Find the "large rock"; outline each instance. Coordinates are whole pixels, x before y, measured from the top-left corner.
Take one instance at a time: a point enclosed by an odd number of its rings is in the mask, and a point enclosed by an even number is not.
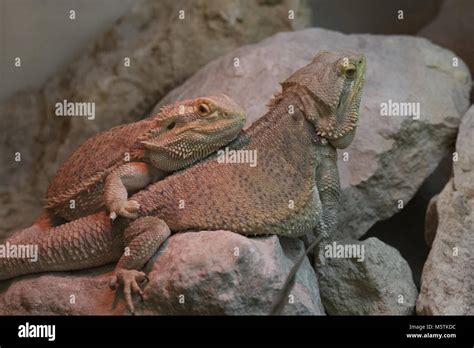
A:
[[[314,16],[314,21],[318,27],[349,33],[392,34],[400,34],[413,35],[434,18],[439,13],[441,3],[445,0],[427,0],[423,1],[403,0],[392,1],[366,0],[349,1],[345,0],[311,0]],[[398,19],[398,11],[403,10],[404,19]]]
[[[434,239],[436,235],[436,233],[438,226],[438,218],[437,203],[439,194],[437,194],[431,198],[426,209],[425,217],[424,234],[424,238],[427,245],[431,247]]]
[[[269,314],[272,303],[296,259],[305,250],[302,241],[291,239],[279,239],[275,236],[259,238],[249,238],[227,231],[204,231],[178,234],[170,238],[145,268],[150,280],[144,290],[144,303],[137,302],[136,314],[163,314],[172,315],[199,314],[220,315],[243,314],[260,315]],[[85,271],[25,276],[14,280],[2,282],[0,286],[0,315],[25,314],[31,315],[38,314],[80,315],[101,314],[127,314],[123,299],[119,300],[107,286],[114,266],[110,265],[103,267]],[[314,271],[306,259],[298,273],[296,283],[283,314],[312,315],[324,315],[324,311],[319,295],[318,283]]]
[[[458,155],[458,161],[453,161],[454,178],[450,180],[438,197],[436,205],[438,218],[436,235],[434,239],[430,253],[423,269],[421,289],[417,304],[417,313],[421,315],[474,315],[474,258],[473,254],[474,246],[474,112],[474,105],[469,110],[463,117],[456,144],[456,151]]]
[[[397,36],[345,35],[336,32],[319,29],[309,29],[297,32],[280,33],[257,44],[245,46],[209,63],[181,86],[170,93],[156,107],[179,99],[220,92],[227,93],[246,109],[248,116],[248,125],[266,113],[265,104],[274,93],[279,91],[278,83],[300,67],[309,63],[316,53],[321,50],[340,51],[350,49],[366,52],[368,64],[364,95],[362,99],[360,124],[355,141],[347,150],[349,161],[344,161],[341,155],[338,163],[343,191],[341,201],[340,223],[336,237],[341,238],[349,236],[359,239],[375,222],[388,218],[399,211],[399,199],[405,205],[413,196],[424,180],[436,167],[453,143],[461,116],[469,106],[468,96],[471,83],[469,72],[461,60],[459,67],[452,67],[452,53],[435,45],[425,39]],[[417,102],[420,106],[420,118],[416,120],[406,117],[393,117],[381,116],[381,103],[396,102]]]
[[[474,19],[474,2],[471,0],[458,0],[454,1],[444,1],[443,5],[437,17],[425,27],[419,31],[418,35],[429,39],[433,42],[454,51],[460,58],[464,60],[469,67],[472,75],[474,72],[474,36],[472,36]],[[471,101],[474,101],[474,88],[471,92]]]
[[[376,238],[370,238],[361,242],[357,241],[345,240],[327,244],[331,253],[325,254],[329,251],[323,248],[325,263],[318,270],[322,301],[328,314],[333,315],[410,315],[414,313],[415,303],[418,293],[412,277],[410,267],[397,250],[387,245]],[[360,249],[359,258],[348,255],[337,257],[337,248],[342,248],[347,246]]]
[[[29,225],[41,210],[41,200],[49,180],[59,165],[72,150],[92,134],[119,124],[136,120],[141,117],[169,91],[209,61],[243,44],[257,41],[276,32],[301,28],[310,25],[311,13],[305,1],[292,0],[243,2],[236,0],[199,0],[195,1],[177,0],[154,1],[148,0],[140,3],[93,43],[64,71],[53,77],[41,89],[18,93],[0,104],[0,128],[8,131],[2,132],[0,140],[4,147],[0,155],[0,200],[3,208],[0,213],[0,238],[15,229]],[[95,102],[95,120],[89,120],[84,117],[56,117],[55,104],[64,100],[75,102]],[[294,11],[294,19],[289,18],[289,11]],[[184,19],[179,19],[180,11],[184,11]],[[125,66],[127,57],[130,61],[130,67]],[[21,161],[16,161],[18,152],[21,156]]]

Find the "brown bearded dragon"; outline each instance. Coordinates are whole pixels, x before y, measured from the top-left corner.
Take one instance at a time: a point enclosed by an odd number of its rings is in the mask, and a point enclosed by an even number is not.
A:
[[[51,181],[45,197],[45,210],[53,217],[57,216],[70,221],[96,212],[105,204],[113,220],[119,215],[129,218],[136,218],[139,205],[137,201],[128,199],[128,193],[139,190],[173,172],[184,168],[205,157],[236,138],[245,124],[245,113],[235,102],[225,95],[218,95],[182,101],[163,107],[158,115],[134,123],[121,125],[100,133],[90,138],[77,148],[63,164]]]
[[[131,198],[139,203],[138,219],[134,221],[120,218],[113,224],[103,211],[33,235],[17,235],[10,239],[9,243],[35,244],[39,245],[39,257],[36,264],[24,259],[0,259],[0,279],[7,279],[24,274],[50,271],[83,269],[118,261],[110,286],[123,285],[127,305],[133,313],[132,293],[142,294],[139,283],[147,278],[140,270],[172,232],[226,229],[244,235],[262,235],[273,234],[291,237],[300,237],[311,231],[318,235],[327,235],[335,227],[339,193],[336,148],[345,148],[353,140],[357,124],[365,73],[365,56],[354,53],[319,52],[311,63],[297,71],[282,84],[282,91],[270,104],[270,110],[232,143],[231,149],[258,151],[258,163],[255,167],[244,163],[226,164],[212,156],[186,170],[173,174],[137,193]],[[180,209],[180,202],[185,202],[185,209]],[[126,246],[129,253],[123,253]]]

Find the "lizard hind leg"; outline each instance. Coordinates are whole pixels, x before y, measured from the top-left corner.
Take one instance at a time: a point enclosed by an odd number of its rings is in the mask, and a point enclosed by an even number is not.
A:
[[[138,219],[132,222],[124,232],[124,240],[126,247],[124,252],[117,264],[113,275],[110,282],[111,289],[117,289],[120,285],[123,286],[123,292],[127,306],[131,313],[134,313],[134,307],[132,298],[132,294],[137,294],[142,297],[143,293],[139,285],[147,279],[145,273],[139,270],[145,265],[162,244],[171,234],[170,229],[164,221],[157,217],[147,216]]]

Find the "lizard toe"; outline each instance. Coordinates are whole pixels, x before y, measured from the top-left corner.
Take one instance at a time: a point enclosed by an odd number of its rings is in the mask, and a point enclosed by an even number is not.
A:
[[[126,218],[132,219],[136,219],[138,217],[138,213],[129,212],[129,211],[124,208],[119,211],[119,215],[122,216]]]
[[[129,200],[121,207],[118,213],[119,215],[130,219],[134,219],[138,217],[138,210],[140,209],[140,205],[137,201],[131,200]]]
[[[115,275],[111,277],[110,285],[113,290],[117,288],[117,283],[123,285],[123,292],[126,304],[131,313],[134,314],[133,294],[138,294],[143,302],[143,291],[139,285],[146,277],[145,273],[140,271],[134,270],[118,269],[120,270],[116,270]]]
[[[128,212],[132,213],[136,213],[140,209],[140,205],[137,201],[133,200],[128,200],[124,207]]]
[[[117,276],[113,275],[115,276],[112,276],[109,283],[109,287],[113,290],[115,290],[116,289],[118,284],[118,280]]]

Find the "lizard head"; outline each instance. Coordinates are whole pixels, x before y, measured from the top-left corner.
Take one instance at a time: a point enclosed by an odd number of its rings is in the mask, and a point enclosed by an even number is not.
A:
[[[145,147],[152,162],[158,169],[168,172],[181,169],[205,157],[235,139],[240,133],[246,121],[245,112],[228,96],[222,94],[213,96],[201,97],[195,99],[182,101],[163,107],[156,117],[156,124],[139,140]]]
[[[310,64],[298,70],[282,83],[283,90],[297,87],[307,98],[304,110],[306,118],[314,125],[317,135],[328,140],[335,148],[344,148],[350,145],[354,137],[359,117],[359,109],[365,77],[366,62],[365,55],[351,52],[339,53],[324,51],[318,53]],[[303,96],[303,104],[305,104]]]

